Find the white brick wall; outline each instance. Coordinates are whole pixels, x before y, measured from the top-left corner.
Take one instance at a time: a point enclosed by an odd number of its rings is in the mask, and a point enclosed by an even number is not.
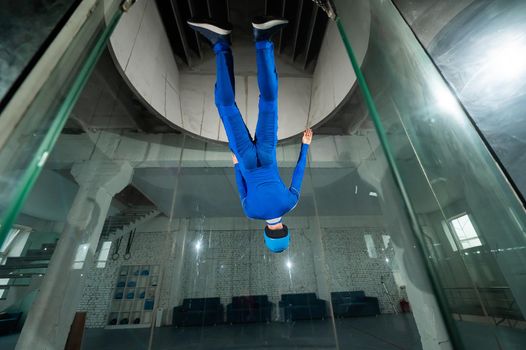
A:
[[[312,255],[309,244],[303,230],[295,230],[289,250],[281,254],[273,254],[268,251],[263,240],[263,234],[261,230],[241,230],[239,231],[213,231],[204,233],[197,231],[192,232],[192,236],[186,256],[182,287],[184,297],[221,297],[224,304],[228,304],[232,296],[262,294],[267,294],[272,302],[278,302],[282,293],[313,292],[317,291]],[[201,249],[198,253],[194,244],[201,239],[203,243]],[[290,274],[286,264],[288,259],[292,264]]]
[[[327,263],[329,271],[330,288],[331,292],[339,291],[360,290],[365,291],[366,295],[379,298],[380,309],[381,313],[392,313],[392,308],[381,284],[381,276],[389,292],[393,295],[393,299],[397,302],[398,290],[393,276],[394,252],[390,249],[385,249],[382,239],[383,229],[375,228],[359,228],[331,229],[326,227],[323,240]],[[377,258],[369,257],[364,237],[365,234],[370,234],[373,239],[377,254]]]
[[[163,262],[162,258],[166,253],[166,233],[158,232],[149,233],[137,232],[134,239],[131,251],[131,258],[124,261],[123,256],[125,252],[128,235],[123,240],[119,249],[120,257],[117,261],[110,260],[113,253],[113,245],[110,254],[110,258],[107,263],[105,268],[90,268],[86,270],[83,294],[78,309],[87,311],[86,327],[91,328],[104,327],[107,321],[109,308],[113,290],[115,286],[119,269],[121,265],[159,265]],[[161,285],[160,305],[167,300],[166,296],[166,292]]]
[[[272,302],[277,303],[280,299],[280,295],[285,293],[318,292],[317,282],[315,274],[313,246],[310,241],[308,224],[299,224],[293,229],[290,249],[281,254],[272,254],[265,248],[261,229],[248,228],[236,230],[225,230],[224,223],[215,225],[209,221],[206,229],[191,227],[186,238],[181,276],[175,276],[175,263],[180,257],[169,258],[173,242],[177,236],[177,232],[141,232],[152,231],[152,223],[139,227],[131,250],[132,256],[130,260],[123,260],[127,238],[123,240],[120,250],[121,258],[116,261],[109,260],[105,269],[87,269],[83,298],[78,310],[88,310],[86,327],[102,327],[106,324],[110,300],[119,266],[133,264],[161,264],[164,275],[161,285],[159,306],[170,309],[174,306],[170,304],[171,286],[181,289],[180,298],[205,297],[220,297],[223,304],[228,304],[234,295],[267,294]],[[319,220],[324,227],[322,240],[325,258],[329,273],[329,291],[364,290],[367,295],[379,298],[382,313],[393,312],[380,283],[380,276],[383,276],[387,287],[396,299],[398,295],[392,271],[394,260],[392,249],[383,250],[382,234],[386,234],[382,227],[352,227],[358,220],[348,220],[349,228],[342,227],[342,219],[337,219],[338,228],[329,228],[331,220]],[[363,234],[371,234],[379,257],[371,259],[368,255]],[[164,218],[159,218],[153,229],[165,227]],[[197,251],[196,244],[201,241],[201,248]],[[174,277],[182,283],[171,283]],[[290,271],[287,266],[287,260],[292,264]]]

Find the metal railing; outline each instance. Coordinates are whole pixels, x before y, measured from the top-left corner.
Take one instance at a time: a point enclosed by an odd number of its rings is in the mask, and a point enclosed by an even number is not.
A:
[[[458,287],[444,288],[451,312],[460,315],[472,315],[489,317],[493,319],[495,325],[500,325],[505,321],[524,321],[525,319],[521,312],[509,287],[504,286],[484,287]],[[508,322],[511,327],[514,323]]]

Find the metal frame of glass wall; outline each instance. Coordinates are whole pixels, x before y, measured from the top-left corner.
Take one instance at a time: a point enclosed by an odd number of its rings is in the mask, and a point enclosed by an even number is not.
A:
[[[421,248],[427,258],[428,271],[434,283],[435,294],[440,302],[455,348],[468,348],[469,342],[455,324],[453,314],[461,314],[460,308],[446,292],[451,282],[443,271],[444,259],[456,259],[458,270],[463,270],[467,285],[462,287],[474,291],[481,310],[486,317],[504,317],[481,296],[481,292],[488,289],[478,270],[484,266],[492,266],[491,279],[500,282],[509,293],[519,315],[526,313],[526,280],[522,277],[526,260],[523,248],[526,244],[526,216],[522,204],[484,143],[465,111],[391,1],[362,1],[352,2],[336,1],[339,18],[337,23],[348,52],[390,166],[405,203],[409,217]],[[355,59],[349,34],[353,23],[345,21],[357,3],[369,7],[371,15],[371,36],[366,58],[361,68]],[[473,249],[465,249],[454,242],[455,247],[447,247],[446,235],[451,235],[450,220],[466,212],[477,229],[482,244]]]
[[[0,189],[0,244],[4,240],[15,218],[27,197],[50,153],[89,75],[105,46],[122,13],[121,1],[101,1],[92,0],[81,2],[67,19],[59,17],[55,29],[49,34],[52,41],[41,55],[37,63],[32,61],[33,66],[28,74],[25,69],[21,74],[27,74],[23,82],[17,83],[19,87],[1,113],[0,119],[4,135],[0,143],[0,172],[1,176]]]

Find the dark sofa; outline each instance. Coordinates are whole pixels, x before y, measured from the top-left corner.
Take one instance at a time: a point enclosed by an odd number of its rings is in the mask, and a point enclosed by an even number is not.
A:
[[[363,291],[347,291],[343,292],[331,292],[331,299],[333,311],[335,317],[347,317],[370,316],[374,316],[380,314],[378,299],[374,297],[367,297]]]
[[[279,307],[283,309],[283,314],[286,322],[288,321],[318,319],[322,319],[326,318],[326,301],[324,300],[318,299],[315,293],[301,293],[297,294],[283,294],[279,303]]]
[[[257,295],[253,296],[242,296],[232,297],[232,302],[227,305],[227,323],[242,323],[265,322],[269,322],[271,318],[272,303],[268,301],[267,295]]]
[[[22,314],[21,312],[0,312],[0,335],[3,335],[17,332],[19,329],[19,324]]]
[[[174,326],[199,326],[219,324],[223,322],[224,307],[220,302],[220,298],[216,297],[217,298],[198,298],[184,299],[183,304],[174,308],[173,311],[172,321]]]

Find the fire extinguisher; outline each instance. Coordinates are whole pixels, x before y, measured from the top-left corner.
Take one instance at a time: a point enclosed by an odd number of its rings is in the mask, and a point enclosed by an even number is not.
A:
[[[411,311],[410,305],[408,301],[403,298],[399,301],[400,307],[402,313],[410,313]]]

